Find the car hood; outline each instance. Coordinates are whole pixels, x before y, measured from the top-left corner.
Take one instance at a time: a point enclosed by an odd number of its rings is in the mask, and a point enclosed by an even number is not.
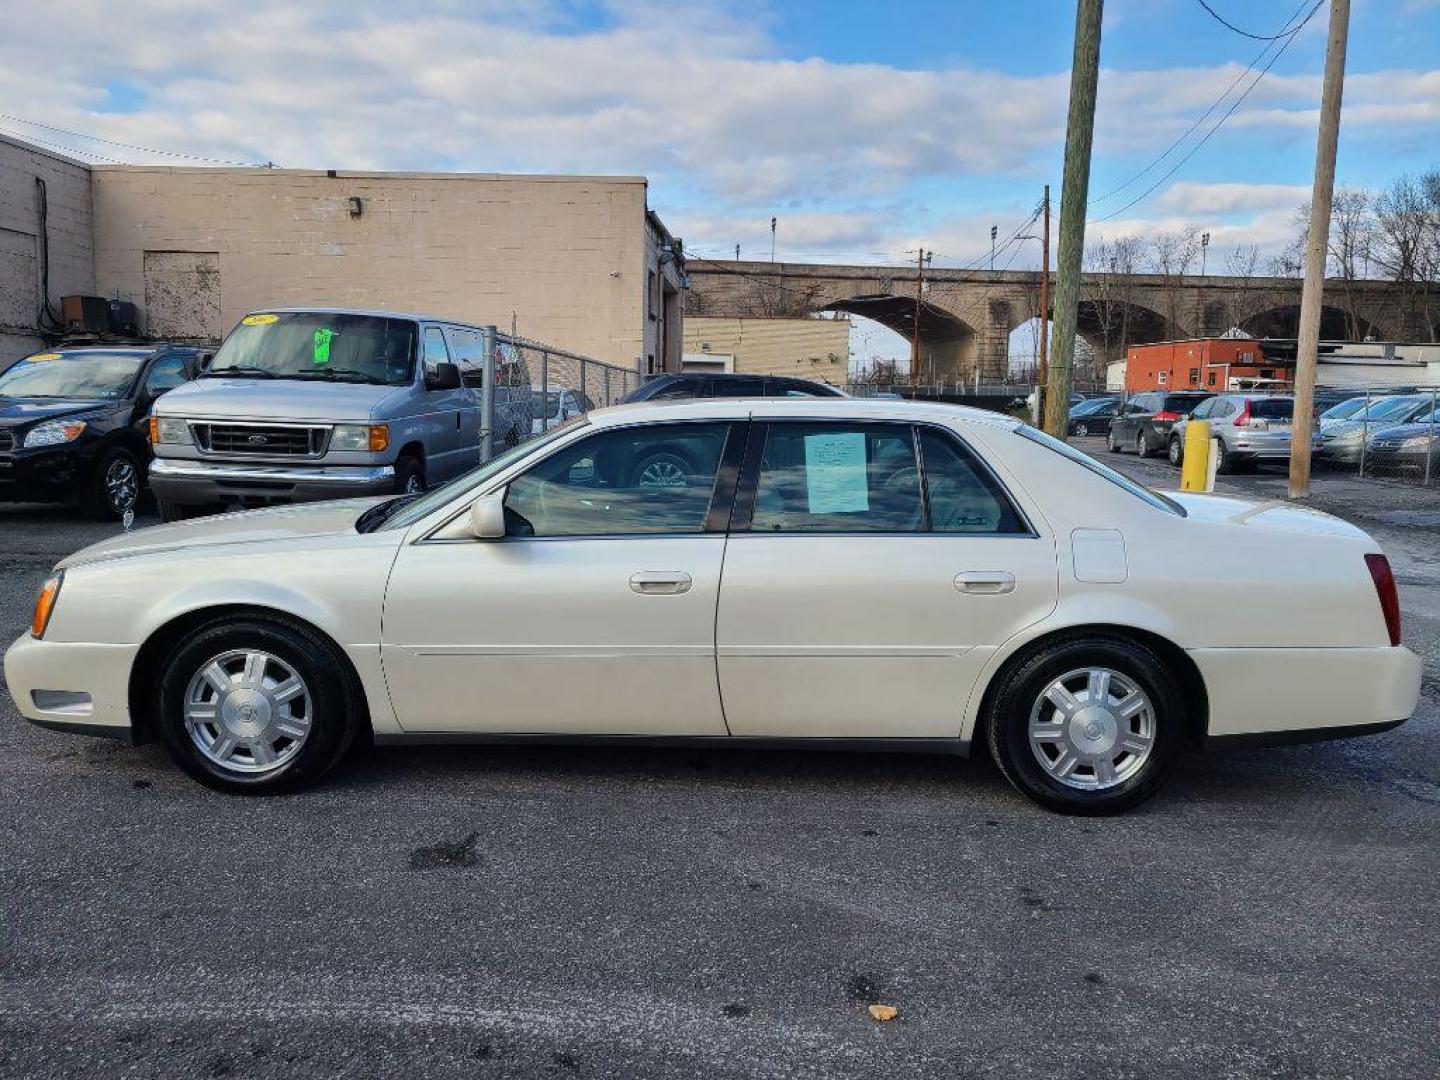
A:
[[[138,529],[86,547],[62,560],[59,566],[66,567],[114,559],[214,546],[248,544],[353,532],[357,518],[368,507],[384,500],[387,496],[311,503],[220,515]]]
[[[14,427],[45,419],[87,413],[102,409],[114,408],[118,402],[114,399],[83,400],[43,398],[13,398],[0,396],[0,427]]]
[[[412,390],[410,386],[400,386],[280,379],[206,377],[185,384],[167,393],[155,403],[155,414],[162,416],[215,419],[367,421],[382,413],[389,399],[401,397]]]
[[[1166,497],[1183,506],[1189,519],[1203,522],[1274,531],[1348,537],[1354,539],[1369,539],[1368,534],[1348,522],[1318,510],[1279,500],[1264,501],[1221,495],[1190,492],[1166,491]]]
[[[1372,438],[1403,439],[1414,437],[1426,437],[1432,435],[1440,445],[1440,424],[1415,423],[1377,429],[1372,429]]]

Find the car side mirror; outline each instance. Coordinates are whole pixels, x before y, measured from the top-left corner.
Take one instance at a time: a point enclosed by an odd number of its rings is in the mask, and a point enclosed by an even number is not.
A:
[[[458,367],[454,363],[443,362],[435,365],[433,371],[427,372],[425,379],[425,386],[427,390],[452,390],[459,389],[462,383]]]
[[[504,508],[506,489],[502,488],[481,497],[472,503],[469,514],[470,533],[476,540],[501,540],[506,534],[505,512]]]

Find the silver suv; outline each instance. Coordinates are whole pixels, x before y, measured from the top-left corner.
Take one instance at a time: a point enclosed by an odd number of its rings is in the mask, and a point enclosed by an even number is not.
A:
[[[176,520],[203,511],[351,496],[420,492],[478,465],[482,440],[483,328],[425,316],[338,309],[273,309],[244,316],[199,378],[157,400],[150,420],[155,457],[149,478],[164,520]],[[514,347],[497,346],[493,446],[502,449],[530,437],[532,389],[522,355]]]
[[[1292,396],[1234,393],[1217,395],[1203,402],[1172,428],[1167,446],[1169,461],[1177,468],[1183,463],[1185,432],[1190,420],[1209,420],[1212,440],[1217,444],[1218,457],[1216,471],[1222,474],[1239,471],[1259,462],[1288,462],[1290,456],[1294,403]],[[1317,431],[1313,436],[1312,451],[1318,451],[1322,443]]]

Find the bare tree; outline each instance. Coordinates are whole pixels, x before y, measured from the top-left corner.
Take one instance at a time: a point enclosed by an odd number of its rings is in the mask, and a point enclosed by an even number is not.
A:
[[[1368,328],[1358,316],[1359,294],[1357,283],[1370,276],[1370,265],[1377,235],[1376,196],[1372,191],[1360,188],[1339,188],[1334,193],[1328,239],[1326,278],[1339,284],[1335,287],[1341,297],[1347,339],[1354,341],[1363,340]],[[1301,266],[1309,228],[1310,206],[1308,202],[1298,207],[1295,214],[1296,233],[1286,253]]]
[[[1130,343],[1135,309],[1135,274],[1139,272],[1146,241],[1137,236],[1123,236],[1111,241],[1101,240],[1086,252],[1086,274],[1082,284],[1082,296],[1098,325],[1099,349],[1093,350],[1096,378],[1103,379],[1108,363],[1123,358]]]
[[[1167,333],[1173,336],[1181,332],[1180,306],[1184,277],[1199,256],[1200,242],[1197,230],[1190,226],[1177,231],[1162,231],[1149,238],[1147,256],[1148,270],[1162,279],[1161,286],[1166,308],[1165,314],[1170,324]]]
[[[1435,286],[1431,280],[1436,272],[1429,249],[1433,244],[1435,208],[1429,202],[1426,181],[1405,175],[1397,178],[1380,195],[1376,205],[1377,240],[1374,253],[1375,264],[1396,289],[1401,333],[1423,324],[1431,339],[1435,339],[1435,321],[1429,309]]]

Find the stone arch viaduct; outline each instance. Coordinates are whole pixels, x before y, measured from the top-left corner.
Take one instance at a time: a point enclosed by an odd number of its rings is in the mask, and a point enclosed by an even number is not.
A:
[[[1126,345],[1222,334],[1233,326],[1259,337],[1295,337],[1301,281],[1289,278],[1093,273],[1083,275],[1078,333],[1094,349],[1099,375],[1105,362],[1123,357]],[[704,316],[795,316],[830,310],[866,316],[910,338],[915,321],[916,267],[850,266],[691,259],[686,262],[691,286],[686,302],[686,314]],[[980,378],[996,382],[1007,375],[1009,334],[1040,314],[1039,273],[927,268],[920,312],[922,373],[926,381]],[[1331,280],[1326,283],[1321,335],[1324,340],[1430,341],[1440,317],[1440,285],[1421,296],[1392,282]]]

